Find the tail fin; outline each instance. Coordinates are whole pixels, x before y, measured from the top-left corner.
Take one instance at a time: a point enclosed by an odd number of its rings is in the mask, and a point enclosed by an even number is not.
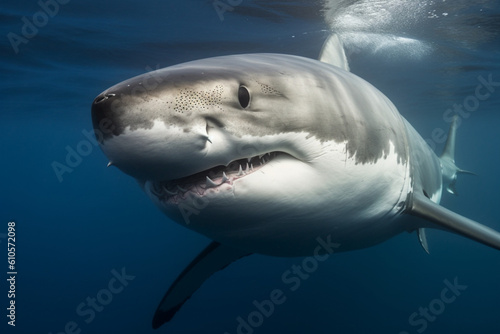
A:
[[[456,132],[458,120],[458,116],[455,115],[451,124],[447,140],[445,146],[444,150],[440,158],[442,168],[443,182],[446,187],[447,191],[453,194],[457,195],[455,185],[457,178],[457,174],[461,173],[472,174],[476,175],[471,172],[458,168],[455,163],[455,152]]]
[[[323,45],[322,49],[319,56],[319,61],[326,63],[339,67],[347,71],[350,71],[348,63],[343,44],[341,40],[337,34],[331,34],[328,38]]]

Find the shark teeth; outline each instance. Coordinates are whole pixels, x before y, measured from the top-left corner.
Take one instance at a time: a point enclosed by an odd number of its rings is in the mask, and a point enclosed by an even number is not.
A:
[[[179,192],[174,192],[170,191],[165,188],[163,189],[166,194],[172,196],[179,194],[177,193]]]
[[[243,176],[244,174],[243,170],[241,165],[239,165],[239,170],[237,174],[237,176]]]
[[[217,166],[207,170],[188,176],[174,180],[155,183],[152,192],[160,198],[165,199],[171,198],[174,203],[181,199],[185,199],[191,192],[202,197],[208,189],[215,189],[226,183],[232,186],[234,181],[258,170],[276,157],[281,152],[272,152],[251,157],[234,160],[227,165]]]
[[[263,158],[267,155],[271,156],[271,153],[264,153],[266,154],[262,154],[258,156],[260,160],[265,160]]]
[[[217,184],[207,176],[206,177],[206,188],[211,188],[219,186],[221,184]]]
[[[207,176],[206,177],[206,188],[212,188],[217,187],[230,180],[228,176],[227,176],[225,172],[222,173],[222,178],[220,183],[218,184],[214,182],[214,181]]]

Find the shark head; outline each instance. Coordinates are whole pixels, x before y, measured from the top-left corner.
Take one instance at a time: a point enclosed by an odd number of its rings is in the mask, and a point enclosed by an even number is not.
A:
[[[95,99],[92,106],[92,118],[97,138],[110,163],[137,180],[156,205],[175,221],[218,241],[256,252],[277,255],[302,255],[314,244],[316,237],[337,230],[337,240],[348,248],[358,248],[368,241],[359,238],[354,245],[348,246],[349,233],[360,229],[369,236],[372,222],[401,212],[410,188],[407,145],[401,117],[391,102],[371,85],[349,72],[317,61],[295,56],[268,54],[247,54],[212,58],[189,62],[144,74],[125,81],[106,90]],[[366,225],[353,227],[352,222],[364,221]]]

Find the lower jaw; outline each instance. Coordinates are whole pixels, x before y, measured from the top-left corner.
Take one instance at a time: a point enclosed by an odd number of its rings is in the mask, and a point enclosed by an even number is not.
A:
[[[227,182],[213,188],[205,188],[199,185],[195,186],[190,189],[186,191],[179,191],[176,195],[170,196],[159,196],[154,193],[150,191],[162,205],[169,206],[178,206],[183,204],[188,207],[193,207],[196,209],[204,208],[210,201],[213,197],[222,193],[232,193],[233,187],[233,181]]]

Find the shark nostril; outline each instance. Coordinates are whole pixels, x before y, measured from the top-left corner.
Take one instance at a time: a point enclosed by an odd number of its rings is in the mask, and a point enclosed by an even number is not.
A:
[[[105,100],[107,98],[103,95],[99,96],[94,100],[95,105],[96,104],[99,103]]]
[[[95,104],[102,102],[108,99],[108,98],[116,96],[116,94],[112,93],[108,94],[102,94],[97,97],[94,101]]]

